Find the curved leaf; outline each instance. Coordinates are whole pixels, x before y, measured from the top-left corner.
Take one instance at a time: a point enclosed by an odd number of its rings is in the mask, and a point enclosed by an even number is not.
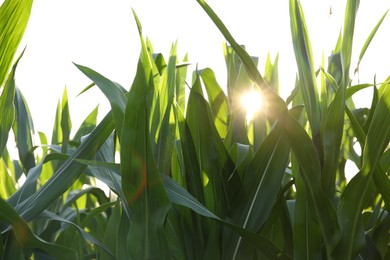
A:
[[[33,1],[31,0],[7,0],[0,6],[0,89],[3,84],[6,78],[13,61],[15,55],[28,23]]]
[[[21,245],[26,247],[40,249],[59,259],[65,259],[63,258],[72,259],[77,259],[76,252],[62,246],[46,242],[33,234],[28,225],[16,212],[10,205],[0,198],[0,220],[10,223],[13,229],[15,235],[18,241]]]
[[[15,107],[14,103],[15,93],[15,73],[17,65],[19,61],[23,54],[23,52],[14,65],[12,70],[0,96],[0,123],[1,121],[0,128],[0,156],[1,156],[6,146],[8,139],[8,135],[14,121],[15,117]]]

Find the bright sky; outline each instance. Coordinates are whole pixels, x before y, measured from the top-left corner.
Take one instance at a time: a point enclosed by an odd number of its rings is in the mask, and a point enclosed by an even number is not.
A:
[[[133,0],[35,0],[29,24],[20,47],[28,46],[16,74],[18,86],[22,91],[30,107],[36,129],[50,135],[57,103],[66,85],[67,87],[74,131],[76,130],[84,118],[100,102],[101,118],[108,110],[108,103],[97,88],[76,98],[77,94],[91,82],[71,63],[75,62],[90,67],[128,89],[133,79],[140,50],[139,40],[131,8],[136,11],[144,29],[144,36],[148,36],[152,41],[155,51],[167,55],[173,42],[178,40],[179,60],[188,52],[193,71],[197,63],[200,69],[210,66],[216,73],[217,79],[223,87],[226,83],[226,76],[222,45],[225,41],[195,0]],[[282,88],[288,93],[294,84],[296,68],[290,33],[288,1],[210,0],[208,2],[224,22],[238,42],[246,45],[251,55],[260,56],[259,69],[263,72],[266,54],[270,51],[272,60],[279,51],[279,74]],[[326,58],[336,42],[342,23],[346,1],[319,1],[301,0],[309,30],[316,64],[321,65],[322,50]],[[390,29],[390,20],[388,16],[370,46],[360,66],[360,82],[372,82],[376,72],[378,82],[383,81],[390,73],[390,51],[388,33]],[[361,0],[356,29],[352,66],[353,70],[356,65],[356,60],[365,40],[380,18],[390,5],[390,0],[379,0],[373,1]]]

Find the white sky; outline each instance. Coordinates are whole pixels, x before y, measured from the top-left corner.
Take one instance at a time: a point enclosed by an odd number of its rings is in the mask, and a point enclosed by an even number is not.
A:
[[[136,0],[35,0],[28,27],[20,49],[27,45],[26,51],[19,65],[16,77],[18,86],[22,91],[31,110],[36,130],[41,131],[50,136],[57,102],[61,98],[64,87],[67,86],[73,126],[75,131],[82,121],[96,105],[100,103],[100,119],[108,110],[108,103],[97,88],[76,98],[77,94],[91,82],[71,63],[75,62],[90,67],[128,89],[133,79],[140,50],[138,34],[131,10],[133,7],[140,19],[144,30],[144,36],[148,36],[152,41],[155,51],[168,55],[172,43],[178,39],[179,60],[188,52],[192,65],[189,71],[193,70],[197,62],[200,69],[210,66],[216,73],[217,79],[223,87],[226,83],[226,73],[222,46],[225,40],[195,0]],[[235,0],[209,0],[208,2],[224,22],[238,42],[246,45],[251,55],[260,56],[259,69],[263,72],[266,54],[270,51],[272,60],[279,51],[279,74],[282,88],[289,92],[294,84],[296,67],[291,41],[288,6],[288,0],[265,1]],[[322,52],[324,49],[326,58],[335,44],[340,30],[346,1],[301,0],[309,30],[316,64],[320,65]],[[390,41],[388,35],[390,28],[390,18],[386,17],[360,66],[360,82],[372,82],[376,72],[378,82],[383,81],[390,73]],[[366,38],[390,4],[390,0],[361,0],[355,32],[352,68],[355,69],[357,58]],[[333,13],[329,16],[330,5]]]

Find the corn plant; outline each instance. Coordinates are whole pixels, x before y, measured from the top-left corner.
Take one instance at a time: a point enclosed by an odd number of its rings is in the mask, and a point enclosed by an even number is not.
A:
[[[226,89],[220,85],[211,68],[198,69],[192,73],[191,84],[187,83],[188,57],[177,58],[177,42],[172,45],[168,58],[154,51],[151,41],[143,36],[140,20],[134,13],[141,44],[141,50],[134,81],[129,89],[80,64],[74,65],[93,82],[80,93],[94,87],[99,88],[111,104],[111,111],[98,123],[96,108],[89,114],[73,136],[66,88],[58,104],[50,143],[43,132],[35,132],[32,117],[22,93],[15,85],[15,72],[19,58],[12,67],[12,62],[29,17],[32,0],[6,0],[0,8],[1,45],[0,80],[2,91],[0,99],[0,254],[3,259],[353,259],[388,259],[390,255],[390,182],[388,173],[390,166],[390,78],[385,82],[353,85],[349,75],[355,22],[359,1],[347,1],[344,24],[335,47],[329,57],[328,67],[315,68],[303,10],[298,0],[289,0],[292,39],[298,70],[295,88],[285,101],[279,95],[278,56],[273,62],[268,58],[263,76],[257,68],[258,58],[252,57],[236,41],[214,11],[202,0],[197,1],[228,41],[224,49],[228,77]],[[249,121],[240,103],[240,97],[249,90],[261,92],[263,103],[260,111]],[[351,97],[362,89],[371,87],[374,93],[370,109],[356,109]],[[345,162],[352,160],[360,170],[348,183],[345,177]],[[11,158],[6,146],[12,128],[19,158]],[[369,36],[359,56],[359,63],[387,13],[386,11]],[[356,142],[363,148],[360,156],[354,149]],[[97,185],[98,181],[107,185],[109,192]]]

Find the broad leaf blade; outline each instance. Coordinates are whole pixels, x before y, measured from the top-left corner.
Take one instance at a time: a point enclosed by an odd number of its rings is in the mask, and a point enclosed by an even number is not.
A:
[[[166,218],[170,205],[163,186],[157,167],[156,162],[153,156],[151,136],[149,134],[149,117],[146,99],[147,99],[148,83],[146,80],[145,70],[141,61],[138,64],[137,75],[129,94],[123,124],[120,147],[122,188],[131,212],[131,224],[129,232],[130,239],[129,250],[133,259],[162,258],[169,258],[168,248],[163,229]]]
[[[290,8],[290,18],[291,30],[295,54],[299,75],[299,83],[307,114],[313,136],[313,137],[318,136],[319,132],[320,113],[319,100],[319,95],[314,68],[314,61],[308,32],[302,8],[298,0],[290,0],[289,4]]]
[[[28,221],[31,220],[44,210],[55,200],[65,192],[77,179],[85,169],[87,166],[77,162],[73,159],[92,159],[114,129],[114,123],[111,114],[108,114],[93,131],[80,145],[72,155],[62,164],[60,166],[49,180],[35,193],[23,202],[16,206],[16,210],[22,217]]]
[[[76,254],[69,249],[62,246],[46,242],[33,234],[28,225],[16,212],[10,205],[0,198],[0,220],[10,223],[14,231],[14,233],[19,243],[23,246],[31,248],[36,248],[45,251],[58,259],[66,258],[71,259],[76,259]]]
[[[382,94],[374,113],[372,121],[368,131],[363,151],[363,165],[360,171],[350,182],[345,189],[340,198],[338,209],[338,217],[342,232],[342,238],[335,251],[334,256],[340,259],[353,258],[360,252],[365,243],[363,226],[361,216],[367,192],[379,160],[385,148],[389,144],[390,134],[390,87],[387,85]],[[357,197],[356,194],[362,194]],[[378,177],[382,176],[377,173]]]
[[[282,181],[287,165],[290,149],[289,143],[287,137],[278,124],[271,133],[266,138],[256,153],[253,159],[249,164],[245,175],[241,190],[232,207],[231,213],[233,222],[253,232],[259,231],[267,220],[276,200],[278,194],[281,187]],[[234,259],[238,259],[242,258],[241,238],[232,235],[228,240],[226,256],[230,256]]]
[[[225,138],[227,132],[229,120],[229,106],[227,98],[217,81],[214,72],[210,69],[207,68],[199,72],[201,78],[205,86],[207,93],[213,118],[214,123],[216,127],[221,138]]]
[[[115,124],[115,127],[118,132],[119,137],[121,132],[123,121],[124,113],[126,105],[127,100],[123,90],[115,83],[93,70],[87,67],[81,65],[75,64],[75,66],[96,84],[108,99],[110,103]]]
[[[322,186],[331,200],[334,196],[336,177],[336,173],[339,163],[340,148],[343,134],[344,123],[345,101],[345,96],[346,92],[344,86],[342,86],[337,88],[336,94],[328,109],[327,114],[325,119],[324,128],[322,132],[322,140],[324,152],[324,164],[322,170]],[[337,84],[330,74],[325,73],[331,83],[337,86]]]
[[[11,67],[13,61],[14,55],[15,55],[26,28],[29,18],[33,1],[31,0],[7,0],[0,6],[0,76],[0,89],[3,84]]]

